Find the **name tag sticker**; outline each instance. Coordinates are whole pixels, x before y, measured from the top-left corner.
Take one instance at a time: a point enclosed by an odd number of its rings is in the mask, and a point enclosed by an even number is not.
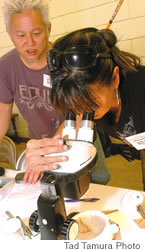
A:
[[[125,138],[130,144],[138,150],[140,150],[145,149],[145,132],[144,132],[142,133],[141,133],[131,136]]]
[[[49,75],[43,74],[43,86],[50,88],[52,88],[51,79]]]

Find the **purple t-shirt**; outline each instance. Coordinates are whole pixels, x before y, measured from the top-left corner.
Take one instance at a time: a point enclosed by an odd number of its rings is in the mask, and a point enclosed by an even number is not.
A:
[[[50,100],[50,96],[49,71],[47,66],[40,70],[32,70],[25,66],[23,62],[22,62],[16,49],[14,49],[8,53],[0,58],[0,102],[8,104],[15,102],[25,120],[27,121],[29,129],[29,134],[30,138],[37,138],[52,137],[64,119],[64,115],[60,112],[56,112],[53,107]]]

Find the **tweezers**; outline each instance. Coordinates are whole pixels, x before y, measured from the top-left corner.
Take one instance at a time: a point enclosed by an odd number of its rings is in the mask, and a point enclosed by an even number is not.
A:
[[[32,239],[33,234],[32,233],[30,229],[29,230],[29,226],[28,228],[19,216],[16,216],[16,217],[11,214],[11,212],[7,211],[5,212],[9,218],[18,218],[20,220],[21,224],[24,234],[24,235],[29,237],[29,239]]]

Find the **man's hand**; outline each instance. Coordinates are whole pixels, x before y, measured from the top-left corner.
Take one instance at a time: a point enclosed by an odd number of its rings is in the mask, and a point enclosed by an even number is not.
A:
[[[26,160],[28,167],[24,175],[23,181],[28,183],[31,184],[35,184],[38,179],[42,174],[43,171],[47,171],[52,170],[59,168],[59,165],[55,163],[66,161],[69,160],[67,156],[56,156],[49,156],[45,157],[45,155],[49,155],[49,154],[67,151],[68,149],[67,145],[63,145],[63,139],[61,139],[61,134],[56,136],[52,138],[36,139],[31,139],[31,140],[27,142],[26,151]]]

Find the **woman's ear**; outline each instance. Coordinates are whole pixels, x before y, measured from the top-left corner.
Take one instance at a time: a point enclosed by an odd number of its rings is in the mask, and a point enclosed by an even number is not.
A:
[[[112,79],[112,83],[113,83],[115,89],[116,87],[116,90],[119,86],[120,81],[119,68],[118,66],[115,66],[113,73]]]

